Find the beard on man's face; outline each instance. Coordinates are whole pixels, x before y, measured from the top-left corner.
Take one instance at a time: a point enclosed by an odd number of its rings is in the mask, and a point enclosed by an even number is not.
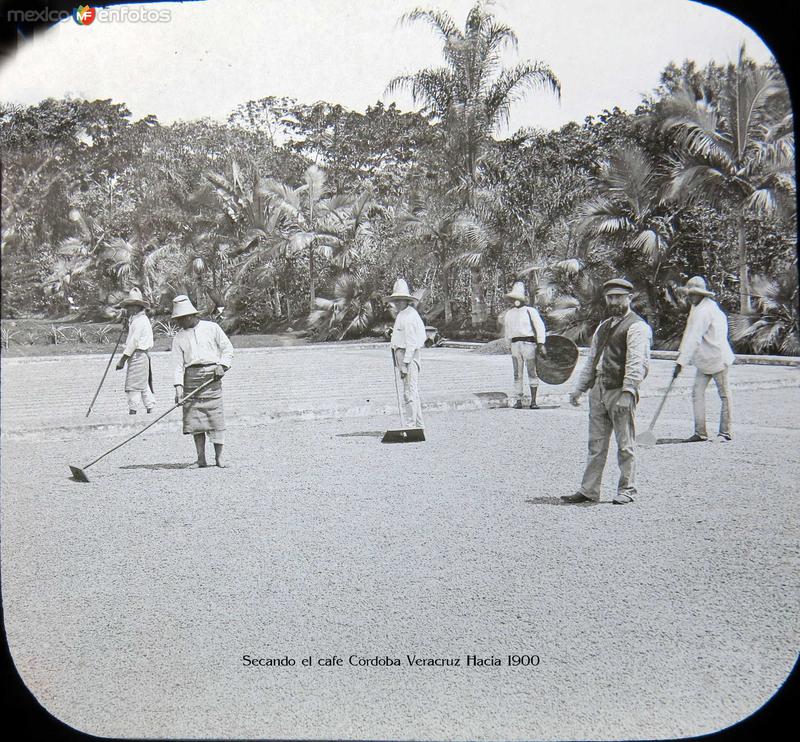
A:
[[[611,304],[607,305],[607,312],[609,316],[614,317],[620,317],[627,313],[628,307],[624,302],[619,304]]]

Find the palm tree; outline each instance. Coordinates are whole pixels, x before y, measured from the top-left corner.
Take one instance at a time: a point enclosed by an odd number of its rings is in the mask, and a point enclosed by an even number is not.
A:
[[[211,277],[211,289],[202,289],[216,306],[225,305],[227,296],[236,292],[230,281],[235,278],[236,286],[243,286],[245,278],[257,270],[263,279],[269,276],[273,291],[270,300],[274,302],[276,314],[280,314],[280,294],[277,286],[275,262],[279,259],[285,237],[280,230],[282,214],[271,191],[272,180],[259,177],[257,168],[251,164],[248,175],[243,172],[237,161],[232,159],[227,173],[205,173],[205,185],[193,196],[192,203],[201,210],[195,217],[187,251],[189,256],[188,272],[195,275],[199,285],[208,273]]]
[[[267,181],[267,188],[275,198],[275,202],[287,220],[288,226],[287,250],[291,253],[307,252],[309,268],[309,305],[312,312],[316,307],[316,278],[315,257],[319,254],[333,255],[336,247],[341,244],[349,203],[348,199],[335,196],[326,198],[326,177],[323,171],[314,164],[305,170],[302,185],[295,189],[275,181]]]
[[[78,240],[70,237],[62,242],[51,268],[51,272],[44,279],[41,285],[45,295],[61,297],[64,306],[69,306],[69,297],[74,288],[75,280],[87,272],[91,265],[91,259],[87,253],[84,245]]]
[[[516,35],[510,27],[499,23],[488,9],[489,2],[480,0],[469,10],[464,30],[460,30],[447,12],[417,8],[401,17],[401,23],[425,22],[440,36],[446,67],[423,69],[412,75],[397,76],[387,85],[386,92],[390,94],[402,89],[409,89],[415,103],[422,102],[428,112],[444,124],[447,134],[446,147],[455,157],[450,174],[470,190],[476,186],[478,167],[491,134],[508,121],[511,107],[528,89],[545,88],[560,96],[560,83],[548,66],[540,62],[522,62],[511,68],[501,68],[501,56],[506,47],[517,48],[518,42]]]
[[[327,205],[329,218],[336,231],[336,240],[330,240],[328,245],[323,248],[322,253],[334,267],[344,272],[350,271],[358,261],[360,256],[374,247],[373,215],[382,210],[375,199],[373,189],[369,186],[355,196],[344,194],[337,195],[330,199]]]
[[[459,194],[463,208],[468,209],[474,206],[480,186],[480,165],[487,155],[492,134],[508,122],[512,105],[532,89],[548,89],[560,98],[560,83],[548,66],[541,62],[522,62],[510,68],[503,68],[501,64],[502,53],[509,47],[516,49],[519,43],[512,28],[498,22],[489,9],[489,0],[479,0],[469,11],[463,32],[447,12],[417,8],[401,17],[401,23],[424,22],[441,38],[445,67],[425,68],[411,75],[403,75],[392,79],[385,90],[388,95],[403,89],[410,90],[414,103],[422,103],[428,113],[443,124],[444,152],[451,189]],[[482,308],[485,304],[480,259],[473,266],[473,306]]]
[[[452,321],[452,311],[450,289],[452,268],[458,263],[469,262],[464,253],[481,252],[485,247],[484,235],[480,225],[470,213],[464,211],[451,201],[426,199],[420,192],[411,194],[408,205],[399,211],[395,218],[398,232],[411,238],[395,257],[411,256],[416,262],[432,267],[431,284],[439,277],[444,305],[445,323],[449,325]]]
[[[582,261],[576,258],[571,258],[551,263],[544,272],[539,284],[539,293],[542,305],[546,308],[546,317],[560,333],[578,343],[588,344],[597,326],[605,315],[606,309],[602,283]]]
[[[357,337],[361,336],[375,324],[381,317],[383,306],[381,293],[361,269],[354,272],[346,272],[337,277],[334,287],[334,299],[326,299],[319,296],[316,300],[317,308],[309,314],[309,326],[327,339],[336,339],[341,340],[348,336]]]
[[[140,287],[144,296],[155,304],[159,303],[171,280],[178,271],[181,258],[180,252],[174,244],[158,245],[153,241],[143,243],[134,239],[128,240],[119,237],[109,240],[98,256],[98,265],[105,274],[111,276],[115,287],[122,290],[132,284]]]
[[[757,275],[753,277],[751,285],[756,301],[756,309],[748,314],[732,315],[731,320],[731,338],[735,344],[740,344],[755,353],[777,352],[784,355],[800,355],[800,319],[798,315],[798,278],[796,263],[777,280],[772,280],[765,276]]]
[[[635,145],[627,145],[616,150],[602,167],[596,181],[599,194],[580,208],[576,232],[579,240],[585,244],[593,244],[612,249],[610,257],[617,267],[645,288],[647,295],[648,320],[653,327],[657,327],[659,320],[660,293],[663,288],[664,271],[668,266],[677,210],[664,204],[662,183],[656,170],[645,153]]]
[[[773,212],[781,203],[794,204],[794,142],[790,116],[779,116],[776,122],[771,115],[771,104],[776,95],[785,91],[785,85],[777,73],[768,69],[754,67],[745,57],[745,48],[741,46],[737,65],[729,65],[726,82],[718,101],[698,100],[687,89],[677,92],[667,103],[663,129],[674,132],[681,151],[671,161],[671,183],[670,198],[677,200],[705,199],[713,205],[728,203],[737,236],[740,306],[742,315],[750,310],[746,224],[746,213]]]

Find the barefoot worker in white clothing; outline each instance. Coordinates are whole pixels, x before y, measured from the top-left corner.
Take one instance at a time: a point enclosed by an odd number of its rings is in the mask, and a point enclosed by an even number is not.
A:
[[[116,366],[116,370],[122,370],[127,365],[125,391],[130,415],[136,415],[140,400],[148,413],[152,413],[156,402],[152,387],[152,370],[149,352],[154,343],[151,324],[146,312],[149,305],[138,288],[133,286],[128,297],[118,305],[127,312],[129,319],[129,327],[125,346],[121,357]]]
[[[193,435],[198,459],[190,468],[203,468],[207,466],[205,451],[206,434],[214,445],[216,465],[225,468],[222,457],[225,434],[225,421],[223,405],[221,379],[232,365],[233,347],[223,330],[214,322],[199,319],[197,311],[187,296],[179,295],[173,301],[172,318],[176,320],[182,329],[173,337],[172,350],[176,404],[181,399],[211,379],[216,380],[183,405],[183,433]]]

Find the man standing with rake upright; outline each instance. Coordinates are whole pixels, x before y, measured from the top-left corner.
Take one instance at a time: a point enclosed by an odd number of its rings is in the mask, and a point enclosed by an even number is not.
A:
[[[419,375],[421,367],[420,349],[425,346],[426,336],[425,326],[413,304],[419,300],[410,294],[407,282],[401,278],[395,282],[392,295],[385,299],[396,308],[397,312],[391,338],[391,345],[394,355],[395,362],[403,382],[404,424],[414,428],[424,428],[419,391]]]

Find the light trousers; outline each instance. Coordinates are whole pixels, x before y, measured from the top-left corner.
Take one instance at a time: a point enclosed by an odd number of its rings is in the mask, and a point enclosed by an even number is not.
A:
[[[524,396],[524,373],[526,367],[527,369],[529,382],[529,386],[534,387],[538,387],[539,381],[535,364],[537,347],[535,343],[522,341],[511,342],[511,354],[513,365],[515,399],[522,400]]]
[[[127,403],[130,410],[136,410],[140,400],[146,409],[152,408],[155,404],[156,400],[154,395],[147,386],[143,391],[130,391],[126,392]]]
[[[417,361],[413,361],[408,366],[409,372],[402,378],[403,384],[402,409],[403,425],[412,428],[424,428],[419,390],[419,378],[420,368]],[[402,366],[405,353],[405,348],[396,348],[394,352],[398,371]]]
[[[719,434],[732,435],[731,410],[731,397],[728,382],[728,367],[715,374],[707,374],[697,370],[692,391],[694,422],[694,432],[703,437],[707,437],[705,398],[706,390],[711,379],[714,380],[721,404],[719,427]]]
[[[635,419],[636,399],[629,409],[616,406],[622,393],[622,389],[605,389],[599,378],[589,393],[589,426],[588,459],[579,492],[592,500],[599,501],[602,476],[607,457],[612,429],[615,435],[618,451],[617,456],[620,473],[617,489],[618,494],[624,494],[632,497],[636,494],[635,479]]]

